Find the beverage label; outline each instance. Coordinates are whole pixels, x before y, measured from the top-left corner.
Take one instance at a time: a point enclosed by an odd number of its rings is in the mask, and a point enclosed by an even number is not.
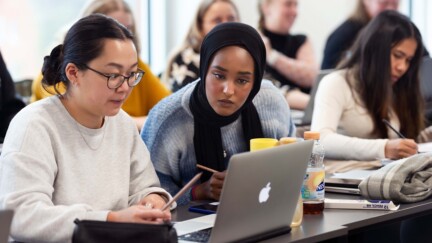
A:
[[[325,171],[322,169],[316,170],[318,169],[308,169],[306,173],[301,191],[302,193],[302,198],[305,200],[324,200],[325,186],[324,181],[325,175]]]

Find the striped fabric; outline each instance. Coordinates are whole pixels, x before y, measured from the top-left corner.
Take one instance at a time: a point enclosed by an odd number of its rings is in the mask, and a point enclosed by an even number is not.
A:
[[[370,199],[386,199],[402,203],[409,203],[424,200],[432,194],[432,153],[424,153],[412,156],[408,158],[402,159],[389,164],[373,173],[367,178],[362,181],[359,186],[360,191],[363,196]]]

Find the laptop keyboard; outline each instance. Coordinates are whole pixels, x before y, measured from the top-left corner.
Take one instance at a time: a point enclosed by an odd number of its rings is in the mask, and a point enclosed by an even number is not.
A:
[[[179,240],[189,241],[196,242],[208,242],[210,238],[211,230],[211,228],[207,229],[206,229],[198,231],[183,235],[178,237]]]

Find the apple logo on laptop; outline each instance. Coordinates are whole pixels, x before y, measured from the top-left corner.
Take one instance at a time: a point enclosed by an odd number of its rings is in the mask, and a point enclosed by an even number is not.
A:
[[[259,197],[259,203],[263,203],[267,201],[269,197],[269,193],[271,189],[270,184],[272,183],[268,182],[266,186],[260,190]]]

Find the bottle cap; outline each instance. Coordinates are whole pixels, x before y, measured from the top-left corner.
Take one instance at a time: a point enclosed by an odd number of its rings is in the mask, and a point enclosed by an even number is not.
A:
[[[282,137],[281,139],[280,137],[279,144],[279,145],[288,144],[297,142],[297,138],[293,137]]]
[[[320,133],[316,131],[305,131],[304,134],[304,139],[307,140],[319,140],[320,138]]]

